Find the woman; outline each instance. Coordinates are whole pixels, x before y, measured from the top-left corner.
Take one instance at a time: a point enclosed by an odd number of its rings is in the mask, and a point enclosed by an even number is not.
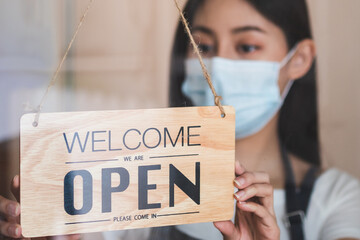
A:
[[[320,163],[317,127],[316,88],[314,67],[315,47],[311,37],[305,0],[190,0],[185,9],[195,37],[202,51],[219,95],[223,96],[223,104],[234,105],[237,114],[236,171],[235,186],[237,190],[235,196],[237,202],[234,223],[230,221],[179,226],[172,228],[153,229],[151,238],[156,239],[165,239],[158,236],[167,235],[169,239],[222,239],[221,233],[225,239],[290,239],[290,235],[301,236],[303,233],[306,239],[355,239],[360,237],[360,210],[358,202],[360,195],[359,182],[345,174],[334,169],[321,172],[317,172],[315,167]],[[174,49],[171,76],[171,106],[198,105],[213,105],[213,98],[209,93],[198,64],[194,59],[187,37],[181,25],[178,26]],[[14,223],[21,212],[17,203],[1,198],[0,211],[8,219],[0,223],[1,234],[20,238],[22,228]],[[295,214],[285,218],[292,225],[288,230],[282,220],[287,212]],[[295,186],[303,185],[300,197],[296,193]],[[19,180],[16,176],[13,186],[18,190]],[[302,212],[306,212],[306,218],[302,224]],[[288,201],[295,197],[295,201]]]
[[[302,234],[306,239],[333,239],[360,238],[360,185],[358,181],[335,169],[319,171],[317,167],[320,165],[316,95],[315,60],[315,45],[312,39],[308,14],[305,0],[190,0],[185,7],[186,16],[192,28],[192,32],[204,56],[218,94],[222,96],[224,105],[233,105],[236,110],[236,161],[246,167],[249,173],[237,165],[235,185],[239,190],[234,196],[238,200],[234,225],[232,222],[219,222],[214,225],[224,235],[225,239],[278,239],[278,226],[280,230],[280,239],[301,239]],[[201,69],[195,58],[184,30],[180,23],[176,35],[172,62],[170,100],[173,107],[191,105],[213,105],[213,97],[202,75]],[[207,239],[221,239],[211,224],[196,224],[176,227],[177,230],[194,238]],[[258,171],[269,173],[271,185],[275,188],[274,197],[266,177]],[[298,195],[295,190],[301,186],[302,191]],[[284,224],[290,222],[288,229]],[[304,223],[301,221],[306,213]]]

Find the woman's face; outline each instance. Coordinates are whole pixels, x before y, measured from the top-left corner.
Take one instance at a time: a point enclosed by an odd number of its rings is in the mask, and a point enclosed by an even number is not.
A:
[[[204,57],[209,58],[216,56],[229,59],[261,60],[281,62],[287,54],[289,50],[284,32],[277,26],[268,20],[263,16],[245,0],[205,0],[204,3],[197,12],[192,25],[192,29],[195,40],[198,43]],[[279,85],[281,90],[283,90],[287,82],[284,72],[280,73]],[[188,57],[195,57],[191,48],[189,48]]]

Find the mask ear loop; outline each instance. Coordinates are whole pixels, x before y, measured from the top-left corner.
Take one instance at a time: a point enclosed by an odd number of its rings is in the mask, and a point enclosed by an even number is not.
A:
[[[284,101],[288,94],[290,90],[294,83],[294,80],[290,80],[286,86],[283,92],[281,98],[282,96],[282,101]]]
[[[298,49],[297,50],[298,44],[296,44],[286,56],[280,63],[280,69],[281,69],[289,63],[296,53]],[[283,101],[284,101],[288,94],[291,88],[294,83],[294,80],[290,80],[287,84],[281,96]]]
[[[298,50],[298,48],[297,50],[298,44],[295,44],[295,45],[285,57],[280,63],[280,69],[287,65],[294,56]]]
[[[219,107],[221,114],[222,118],[225,118],[226,114],[224,109],[221,103],[222,97],[217,95],[217,94],[212,82],[211,77],[203,61],[203,59],[200,53],[200,51],[192,35],[190,30],[189,25],[181,9],[180,8],[177,0],[174,0],[175,5],[178,10],[183,24],[185,28],[187,34],[194,49],[194,51],[198,58],[205,78],[206,79],[211,90],[214,96],[214,99],[215,105]]]

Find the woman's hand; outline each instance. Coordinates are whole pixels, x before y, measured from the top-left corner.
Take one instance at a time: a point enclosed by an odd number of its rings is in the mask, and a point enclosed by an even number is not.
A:
[[[247,172],[237,161],[235,171],[236,177],[234,182],[239,191],[234,195],[237,201],[236,205],[235,224],[231,221],[214,222],[215,227],[221,232],[225,240],[266,240],[278,240],[280,237],[280,231],[276,221],[273,205],[273,188],[270,183],[270,179],[268,174],[259,172]]]
[[[17,201],[12,201],[1,196],[0,197],[0,239],[7,239],[7,238],[11,239],[15,238],[16,239],[26,239],[22,235],[22,230],[20,224],[20,205]],[[19,202],[20,190],[20,180],[17,174],[13,179],[11,186],[12,193],[13,193],[15,197]],[[38,240],[54,239],[69,240],[75,240],[80,239],[80,235],[70,235],[66,236],[61,236],[45,238],[35,238]]]

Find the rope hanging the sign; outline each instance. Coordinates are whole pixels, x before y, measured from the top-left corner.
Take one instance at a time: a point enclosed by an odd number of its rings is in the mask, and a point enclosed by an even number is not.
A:
[[[40,103],[36,109],[36,113],[35,118],[33,124],[34,127],[38,127],[39,119],[42,107],[45,101],[50,89],[55,83],[57,79],[59,73],[65,60],[66,59],[71,48],[84,22],[89,11],[91,6],[95,0],[90,0],[90,1],[82,17],[81,18],[76,30],[72,37],[72,38],[66,50],[64,55],[55,72],[50,82],[49,83],[47,88],[40,102]]]
[[[51,87],[55,84],[56,80],[64,62],[65,61],[72,46],[81,28],[92,5],[95,0],[90,0],[90,1],[82,17],[81,18],[76,30],[72,37],[72,38],[66,50],[64,55],[47,87],[47,88],[40,102],[40,103],[36,109],[36,113],[33,124],[34,127],[37,127],[39,123],[39,120],[42,107],[45,101]],[[212,83],[211,77],[204,63],[197,44],[196,44],[194,39],[192,35],[187,21],[183,13],[178,4],[177,0],[174,0],[176,7],[178,10],[185,28],[186,32],[190,39],[192,45],[201,65],[204,76],[207,81],[210,88],[214,96],[214,100],[215,104],[219,107],[222,117],[225,117],[225,111],[221,103],[222,97],[217,95],[216,91]]]
[[[174,0],[176,7],[178,10],[181,17],[182,22],[184,26],[194,50],[194,51],[198,58],[205,78],[206,79],[211,90],[214,96],[214,101],[216,106],[218,106],[222,115],[222,117],[226,117],[225,111],[221,103],[222,97],[217,95],[217,94],[212,82],[211,77],[205,65],[199,49],[193,37],[187,21],[180,7],[179,8],[178,0]]]

